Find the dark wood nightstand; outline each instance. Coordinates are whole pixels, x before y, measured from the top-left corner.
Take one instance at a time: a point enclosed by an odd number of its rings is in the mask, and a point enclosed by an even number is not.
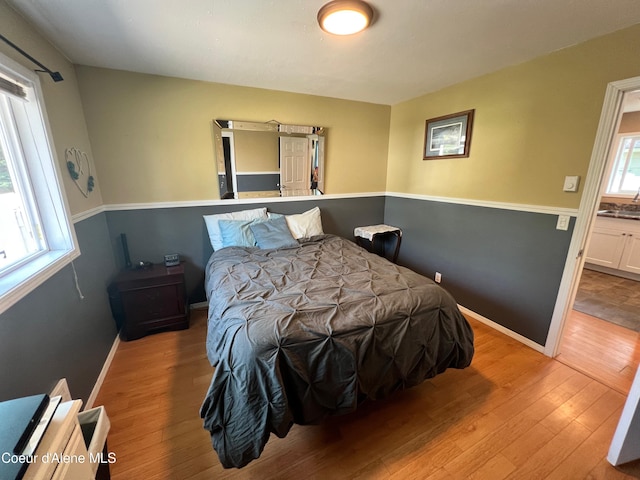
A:
[[[137,339],[154,331],[170,329],[174,330],[189,328],[189,307],[187,303],[184,276],[184,270],[182,265],[167,267],[161,264],[153,264],[151,267],[121,271],[108,288],[112,312],[122,339],[127,340]]]

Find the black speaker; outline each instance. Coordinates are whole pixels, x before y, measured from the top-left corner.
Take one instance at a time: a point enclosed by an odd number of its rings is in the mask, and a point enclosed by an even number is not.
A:
[[[126,268],[130,269],[132,266],[127,241],[126,234],[122,233],[120,236],[121,241],[124,255],[125,264]]]

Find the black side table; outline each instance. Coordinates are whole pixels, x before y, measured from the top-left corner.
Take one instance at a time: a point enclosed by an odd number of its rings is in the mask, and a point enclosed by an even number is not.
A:
[[[402,231],[400,228],[383,224],[377,225],[356,227],[354,230],[354,236],[358,245],[374,253],[378,253],[380,249],[376,250],[376,246],[380,240],[384,240],[385,237],[390,236],[395,237],[395,246],[392,254],[390,260],[395,263],[397,259],[402,237]],[[382,250],[384,257],[384,244]]]

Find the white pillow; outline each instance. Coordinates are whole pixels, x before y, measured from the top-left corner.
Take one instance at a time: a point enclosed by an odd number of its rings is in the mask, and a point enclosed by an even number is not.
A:
[[[320,235],[324,234],[322,226],[321,217],[319,206],[300,214],[285,216],[289,229],[295,239],[308,238],[316,235]]]
[[[218,222],[220,220],[244,220],[267,219],[267,211],[266,206],[262,208],[239,211],[213,215],[207,215],[203,216],[208,232],[211,244],[214,250],[214,251],[223,248],[222,236]]]

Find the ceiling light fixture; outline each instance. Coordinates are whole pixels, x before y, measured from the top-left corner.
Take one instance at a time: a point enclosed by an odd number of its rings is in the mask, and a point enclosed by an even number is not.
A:
[[[374,12],[371,6],[362,0],[334,0],[324,5],[319,11],[317,17],[320,27],[326,32],[337,35],[349,35],[357,33],[367,28],[371,23]]]

